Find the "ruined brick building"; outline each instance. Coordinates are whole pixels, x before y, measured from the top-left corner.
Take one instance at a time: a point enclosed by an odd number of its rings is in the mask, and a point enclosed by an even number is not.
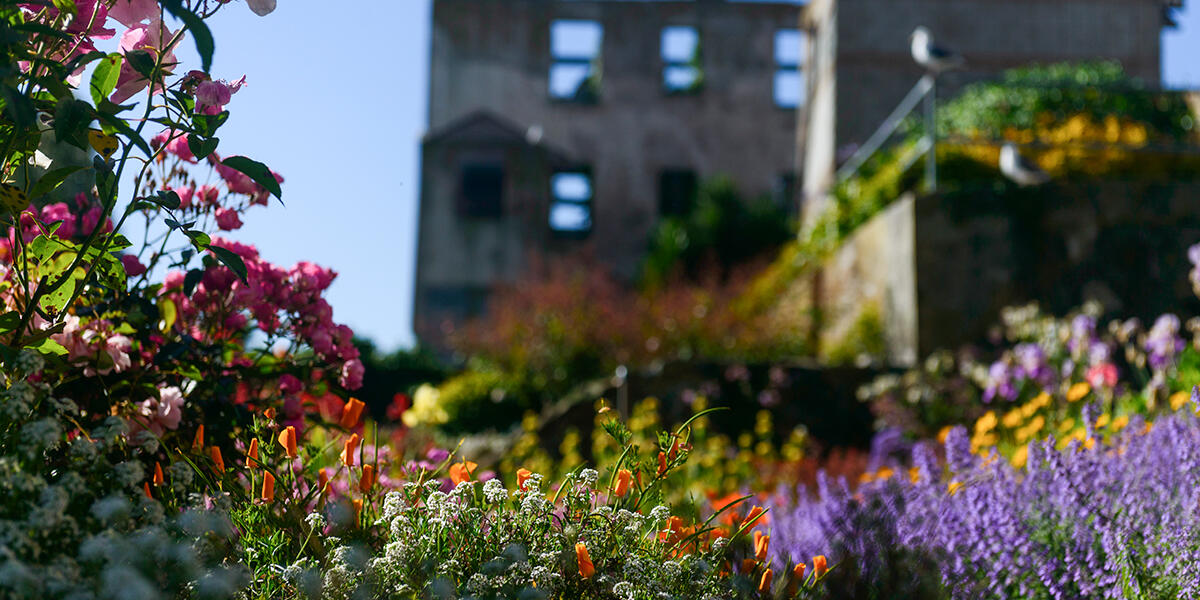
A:
[[[622,275],[633,276],[654,226],[661,217],[686,211],[699,180],[727,174],[747,197],[770,194],[792,208],[829,185],[839,150],[863,141],[921,75],[908,54],[908,34],[921,23],[969,57],[968,69],[946,79],[947,88],[1027,62],[1114,58],[1151,84],[1159,80],[1160,33],[1167,10],[1181,0],[814,0],[809,4],[713,0],[434,0],[427,133],[422,142],[419,239],[414,315],[417,336],[436,345],[445,324],[480,314],[495,283],[516,281],[534,254],[553,255],[586,250]]]

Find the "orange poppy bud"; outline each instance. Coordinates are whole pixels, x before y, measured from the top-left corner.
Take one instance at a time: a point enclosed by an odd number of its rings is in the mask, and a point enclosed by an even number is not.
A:
[[[274,420],[276,415],[276,411],[274,407],[270,407],[264,410],[264,417],[270,420]]]
[[[641,471],[639,470],[635,472],[635,480],[637,484],[638,487],[641,488],[643,484],[642,485],[642,480]]]
[[[580,542],[575,545],[578,566],[580,575],[586,579],[592,577],[595,572],[594,566],[590,558],[587,548],[584,543]]]
[[[328,494],[328,477],[327,473],[325,469],[320,469],[318,473],[318,478],[319,494],[324,496]]]
[[[478,465],[476,463],[464,460],[463,462],[454,464],[449,467],[449,475],[455,486],[471,479]]]
[[[357,399],[352,397],[346,404],[343,409],[339,424],[342,427],[346,429],[353,429],[358,425],[362,414],[365,407],[364,403]]]
[[[668,456],[669,460],[674,461],[677,455],[679,447],[679,439],[675,438],[672,443],[669,452]]]
[[[773,579],[773,573],[772,569],[768,568],[763,573],[759,583],[758,589],[759,593],[764,594],[769,593]]]
[[[163,485],[165,480],[163,471],[160,463],[156,462],[152,481],[155,486],[159,486]]]
[[[664,475],[667,469],[667,459],[666,454],[660,451],[658,455],[658,468],[657,475],[660,477]]]
[[[827,558],[823,555],[818,555],[813,558],[815,576],[818,578],[822,577],[827,571]]]
[[[197,429],[193,442],[192,447],[193,450],[197,450],[201,449],[204,445],[204,425],[200,424]]]
[[[355,499],[351,501],[355,511],[355,519],[356,521],[360,520],[363,506],[363,499]]]
[[[787,587],[786,594],[787,597],[795,596],[801,583],[803,582],[806,569],[806,563],[799,563],[793,567],[792,574],[792,578]]]
[[[373,486],[375,477],[374,466],[370,464],[365,464],[362,468],[362,474],[359,483],[359,491],[366,494],[371,488]]]
[[[268,471],[264,471],[264,476],[261,493],[262,500],[269,502],[273,502],[275,493],[275,477]]]
[[[750,510],[743,524],[753,524],[759,520],[765,513],[765,510],[760,506],[753,506]]]
[[[218,473],[223,473],[225,469],[225,465],[223,459],[220,448],[216,446],[210,448],[210,452],[209,453],[212,460]]]
[[[283,447],[288,458],[295,458],[298,456],[297,451],[297,440],[296,431],[294,426],[288,426],[279,433],[278,438],[279,444]]]
[[[754,542],[755,556],[757,560],[761,561],[766,559],[768,553],[770,537],[769,535],[763,535],[760,531],[755,531]]]
[[[353,466],[355,462],[355,455],[359,442],[359,438],[358,434],[353,434],[344,442],[344,448],[341,454],[341,461],[347,466]]]
[[[616,480],[616,484],[614,488],[614,494],[618,497],[624,497],[628,492],[630,488],[632,473],[626,469],[620,469],[617,474]]]
[[[149,482],[144,482],[144,492],[146,497],[149,498],[153,498],[152,494],[150,489]]]
[[[741,569],[743,573],[749,574],[755,571],[758,565],[758,564],[754,559],[750,558],[745,558],[742,562]]]
[[[257,438],[252,438],[246,453],[247,458],[246,463],[246,468],[254,468],[261,465],[258,461],[259,457],[258,442]]]
[[[524,468],[520,468],[516,471],[518,488],[519,489],[523,490],[526,482],[533,473],[533,472]]]

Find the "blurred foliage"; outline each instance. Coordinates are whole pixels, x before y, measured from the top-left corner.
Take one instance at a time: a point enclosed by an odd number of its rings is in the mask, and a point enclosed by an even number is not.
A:
[[[365,402],[376,418],[382,418],[386,409],[393,401],[395,394],[400,393],[411,394],[413,389],[421,383],[440,383],[447,375],[446,367],[428,350],[419,346],[409,349],[400,349],[390,353],[381,352],[371,340],[363,338],[355,338],[353,342],[358,349],[364,366],[363,386],[356,392],[356,397]]]
[[[728,176],[705,181],[699,188],[687,214],[662,219],[651,235],[650,247],[642,265],[643,284],[654,289],[665,285],[673,275],[680,273],[693,282],[713,274],[714,269],[717,276],[724,278],[736,267],[776,249],[792,237],[792,228],[785,212],[767,196],[751,200],[743,199]]]

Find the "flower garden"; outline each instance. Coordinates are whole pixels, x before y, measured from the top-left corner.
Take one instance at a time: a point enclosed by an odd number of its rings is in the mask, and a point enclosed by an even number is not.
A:
[[[1195,598],[1200,593],[1200,320],[1166,314],[1147,326],[1135,320],[1105,320],[1093,305],[1060,319],[1030,306],[1009,310],[994,348],[934,354],[912,371],[882,376],[858,391],[879,424],[869,451],[819,452],[803,428],[781,431],[774,421],[770,383],[744,432],[722,426],[727,408],[702,389],[689,393],[686,415],[669,418],[657,398],[634,399],[628,410],[606,399],[587,400],[587,435],[572,427],[551,444],[536,405],[493,398],[513,372],[555,368],[568,354],[549,351],[414,389],[395,389],[390,406],[356,398],[371,372],[350,328],[336,322],[325,295],[337,274],[316,264],[272,265],[251,245],[222,238],[282,200],[284,177],[218,140],[246,77],[209,71],[220,37],[205,22],[219,11],[245,9],[227,0],[47,0],[0,3],[0,155],[3,161],[0,300],[0,598],[617,598]],[[692,306],[755,305],[755,301],[662,283],[652,310],[629,318],[631,330],[683,323],[665,347],[798,350],[794,343],[752,333],[771,325],[733,310],[705,320]],[[463,432],[476,405],[452,400],[481,396],[517,416],[512,441],[495,452]],[[619,355],[627,349],[589,328],[570,343]],[[714,329],[738,330],[736,343],[706,345]],[[201,64],[179,64],[174,51],[194,43]],[[528,336],[512,314],[496,336]],[[274,0],[246,0],[253,13],[268,16]],[[1190,278],[1200,295],[1200,249],[1196,246]],[[675,304],[695,315],[692,325],[672,317]],[[749,375],[732,367],[725,377],[749,385]],[[610,322],[620,315],[589,314],[583,320]],[[560,305],[579,306],[568,292]]]

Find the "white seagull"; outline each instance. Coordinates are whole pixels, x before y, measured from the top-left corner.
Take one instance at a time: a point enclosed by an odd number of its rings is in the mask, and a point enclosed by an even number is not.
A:
[[[912,56],[915,62],[927,70],[936,73],[960,67],[965,62],[962,56],[952,51],[937,45],[929,31],[923,26],[918,26],[910,36]]]
[[[1007,142],[1002,147],[999,160],[999,167],[1003,175],[1023,187],[1045,184],[1050,180],[1050,176],[1036,165],[1021,155],[1018,150],[1016,145],[1011,142]]]

